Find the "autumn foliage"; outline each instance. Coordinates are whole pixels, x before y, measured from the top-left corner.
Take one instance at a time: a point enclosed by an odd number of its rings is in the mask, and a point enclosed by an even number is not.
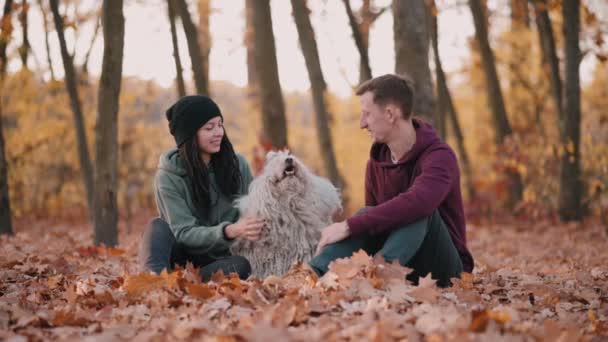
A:
[[[41,52],[28,50],[27,43],[17,47],[13,36],[25,26],[32,1],[9,2],[0,26],[0,47],[12,43],[0,65],[6,67],[17,54],[26,58],[20,71],[12,67],[0,77],[0,116],[6,163],[9,196],[15,236],[0,236],[0,340],[208,340],[237,341],[412,340],[416,341],[473,340],[596,341],[608,339],[608,253],[606,248],[608,222],[608,68],[605,37],[607,21],[587,6],[593,1],[582,1],[580,40],[582,64],[593,61],[593,71],[581,78],[580,167],[584,221],[564,225],[557,218],[560,190],[560,162],[577,148],[572,141],[562,141],[560,109],[552,99],[551,72],[533,23],[536,13],[526,0],[479,2],[491,7],[486,20],[511,132],[500,144],[488,105],[487,84],[478,42],[472,36],[467,47],[471,54],[445,77],[464,136],[460,142],[452,124],[446,124],[446,142],[457,151],[461,141],[470,158],[470,172],[460,172],[465,195],[469,245],[476,262],[474,272],[453,280],[454,287],[441,289],[427,276],[416,285],[404,280],[409,270],[362,253],[332,263],[329,273],[320,278],[302,265],[295,265],[286,276],[242,281],[233,275],[217,274],[205,284],[192,266],[159,275],[140,272],[136,256],[143,228],[156,214],[152,184],[160,154],[174,145],[163,113],[176,99],[175,91],[135,77],[122,77],[118,122],[118,178],[117,199],[120,218],[118,247],[93,246],[92,228],[87,219],[87,199],[77,151],[77,139],[64,79],[56,78],[53,69],[61,66],[48,55],[48,66],[26,64]],[[364,206],[363,180],[370,144],[368,134],[359,128],[359,100],[356,96],[339,97],[329,91],[323,97],[338,171],[344,180],[345,216]],[[226,131],[238,152],[243,154],[257,172],[273,142],[263,135],[261,106],[253,90],[213,80],[208,86],[224,115]],[[308,93],[274,91],[271,97],[283,97],[289,148],[317,174],[328,176],[320,151],[313,104]],[[94,151],[99,82],[86,68],[97,36],[93,36],[83,64],[75,67],[89,150]],[[64,27],[75,38],[98,19],[98,8],[79,9],[80,0],[64,2]],[[552,19],[558,67],[565,67],[562,0],[532,1]],[[374,2],[362,1],[368,12],[360,18],[367,49],[375,45],[372,22],[391,8],[368,7]],[[522,199],[513,206],[507,204],[515,172],[523,185]],[[507,7],[518,3],[531,11],[503,26]],[[460,7],[469,1],[433,1],[433,14]],[[72,47],[77,65],[85,53]],[[325,59],[332,51],[318,51]],[[46,34],[56,34],[49,23]],[[600,0],[595,8],[607,8]]]
[[[241,281],[234,275],[215,274],[209,282],[203,284],[198,273],[191,265],[171,273],[164,272],[159,275],[139,272],[136,257],[140,231],[129,234],[121,248],[91,247],[90,233],[81,226],[38,222],[13,237],[2,237],[0,251],[0,340],[23,335],[29,339],[198,340],[202,338],[232,341],[255,340],[421,340],[439,341],[468,339],[495,340],[499,338],[574,341],[608,337],[608,270],[604,261],[608,258],[602,230],[591,221],[585,231],[575,224],[558,226],[545,222],[532,225],[515,223],[491,227],[470,227],[471,250],[477,260],[473,275],[465,273],[450,288],[440,289],[430,277],[421,278],[418,286],[404,280],[409,269],[374,258],[360,251],[348,259],[340,259],[330,265],[330,271],[320,279],[303,265],[295,265],[285,276]]]

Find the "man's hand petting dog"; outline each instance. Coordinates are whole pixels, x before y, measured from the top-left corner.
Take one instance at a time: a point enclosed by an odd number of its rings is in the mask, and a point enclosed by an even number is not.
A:
[[[264,220],[253,217],[241,217],[236,223],[226,226],[225,231],[226,236],[230,239],[243,238],[251,241],[255,241],[259,240],[262,234],[262,230],[266,224]]]
[[[321,237],[315,255],[318,255],[326,245],[341,241],[350,236],[349,228],[346,221],[341,221],[328,226],[322,230]]]

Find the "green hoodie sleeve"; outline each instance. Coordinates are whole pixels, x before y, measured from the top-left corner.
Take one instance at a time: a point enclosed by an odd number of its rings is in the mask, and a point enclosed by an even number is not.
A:
[[[211,253],[221,251],[225,251],[230,246],[230,241],[226,239],[223,233],[223,228],[233,222],[222,222],[213,226],[202,226],[197,224],[197,219],[193,214],[185,198],[186,195],[179,192],[180,187],[175,184],[170,175],[164,174],[160,174],[157,179],[156,190],[156,196],[158,208],[162,216],[167,222],[172,230],[178,243],[182,244],[190,249],[195,249],[200,253]]]

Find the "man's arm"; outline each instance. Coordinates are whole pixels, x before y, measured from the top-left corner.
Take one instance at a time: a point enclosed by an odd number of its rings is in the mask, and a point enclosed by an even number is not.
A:
[[[373,186],[372,185],[372,177],[373,179],[371,168],[371,160],[368,160],[366,168],[365,179],[364,183],[365,195],[365,205],[368,207],[377,205],[377,200],[372,190]]]
[[[458,178],[459,170],[455,155],[448,149],[442,149],[432,152],[422,160],[421,173],[406,192],[400,194],[394,198],[377,206],[369,208],[364,213],[346,220],[350,233],[354,235],[366,232],[374,234],[394,229],[409,224],[432,214],[439,206],[451,189],[454,180]]]

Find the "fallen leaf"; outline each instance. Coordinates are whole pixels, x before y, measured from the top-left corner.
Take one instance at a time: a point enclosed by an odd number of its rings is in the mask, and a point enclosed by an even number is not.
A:
[[[189,284],[187,285],[186,286],[186,293],[191,296],[200,299],[205,300],[211,298],[215,296],[216,292],[210,288],[207,284]]]

